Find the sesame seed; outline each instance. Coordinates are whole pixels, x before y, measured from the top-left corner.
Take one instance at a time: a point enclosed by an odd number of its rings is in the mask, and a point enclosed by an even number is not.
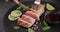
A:
[[[30,27],[33,29],[35,27]]]
[[[38,25],[36,28],[38,29]]]
[[[33,29],[36,30],[36,28]]]
[[[35,23],[38,24],[38,22]]]
[[[33,26],[38,26],[34,24]]]
[[[41,25],[41,22],[40,23]]]

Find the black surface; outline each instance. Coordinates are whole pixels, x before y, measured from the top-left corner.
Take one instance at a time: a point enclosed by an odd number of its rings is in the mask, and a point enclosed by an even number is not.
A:
[[[9,8],[11,8],[14,4],[12,2],[8,3],[2,2],[1,0],[0,5],[0,16],[1,14],[0,19],[0,28],[1,32],[5,32],[4,26],[3,23],[4,25],[3,20],[4,16],[7,10],[8,12]],[[12,4],[12,5],[11,6],[11,4]]]
[[[15,4],[11,3],[13,2],[7,3],[6,3],[2,1],[0,3],[0,28],[1,32],[5,32],[4,25],[3,26],[4,22],[4,17],[7,11],[9,11],[9,9],[13,7]],[[60,0],[44,0],[44,1],[49,2],[53,4],[58,8],[60,8]],[[48,31],[45,32],[60,32],[60,26],[56,26],[58,25],[54,26]],[[38,26],[41,28],[41,25]],[[42,30],[41,32],[43,32]],[[42,0],[42,1],[43,1],[43,0]]]
[[[8,10],[15,5],[13,2],[10,1],[10,2],[6,3],[4,0],[0,0],[0,32],[5,32],[5,28],[4,28],[4,20],[3,19],[4,19],[4,16]],[[25,0],[20,2],[24,2]],[[28,1],[31,1],[31,0]],[[26,0],[27,1],[27,0]]]

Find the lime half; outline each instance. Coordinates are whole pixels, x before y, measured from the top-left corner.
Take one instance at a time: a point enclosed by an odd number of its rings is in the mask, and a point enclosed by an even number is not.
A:
[[[18,17],[14,17],[10,15],[8,15],[8,19],[11,21],[14,21],[18,19]]]
[[[22,15],[22,12],[18,10],[15,10],[11,12],[11,16],[16,17],[18,17]]]

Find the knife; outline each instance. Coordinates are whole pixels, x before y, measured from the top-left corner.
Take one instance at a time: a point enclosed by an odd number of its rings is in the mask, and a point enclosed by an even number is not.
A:
[[[31,9],[20,2],[18,5],[19,6],[20,6],[25,9],[28,10],[29,10]],[[39,0],[35,0],[34,3],[35,4],[37,5],[40,4],[41,1]]]
[[[19,6],[25,9],[31,9],[20,2],[18,5]]]

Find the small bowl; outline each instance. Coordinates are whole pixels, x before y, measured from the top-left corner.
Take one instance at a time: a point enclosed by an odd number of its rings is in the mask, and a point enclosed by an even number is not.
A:
[[[59,15],[59,13],[55,12],[46,11],[45,14],[44,19],[49,23],[53,24],[60,23],[60,20],[55,22],[49,21],[46,17],[46,15],[52,14],[56,14]]]

